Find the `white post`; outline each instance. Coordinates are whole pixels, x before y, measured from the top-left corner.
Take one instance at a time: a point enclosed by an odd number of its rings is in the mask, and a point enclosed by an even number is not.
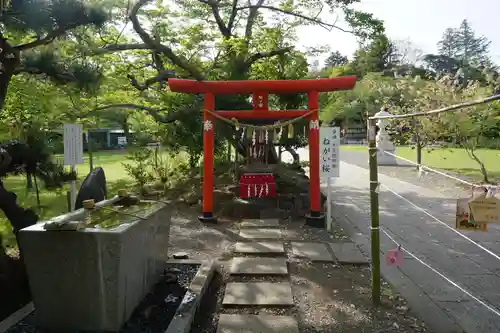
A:
[[[340,159],[339,155],[340,137],[340,127],[320,127],[320,175],[321,179],[326,180],[327,186],[327,198],[326,227],[328,232],[332,231],[332,189],[332,177],[339,177],[339,169]]]
[[[75,173],[77,164],[83,164],[83,132],[82,125],[78,124],[64,124],[64,164],[70,166],[72,173]],[[70,181],[70,205],[71,211],[75,211],[76,195],[76,181]]]
[[[331,179],[329,176],[327,179],[327,231],[330,232],[332,231],[332,221],[331,202],[331,194],[332,190],[331,185]]]
[[[75,209],[76,197],[76,181],[74,180],[73,179],[70,183],[70,189],[71,211],[74,211]],[[73,173],[76,171],[75,166],[76,165],[71,165],[71,172]]]

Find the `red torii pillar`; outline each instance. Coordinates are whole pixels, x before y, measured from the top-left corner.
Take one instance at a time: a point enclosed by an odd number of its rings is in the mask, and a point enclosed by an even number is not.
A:
[[[356,81],[356,76],[339,77],[307,80],[265,80],[259,81],[255,80],[241,81],[201,81],[177,79],[168,79],[170,91],[176,92],[200,94],[204,94],[204,121],[203,125],[204,137],[203,201],[202,206],[202,214],[199,221],[213,223],[218,222],[213,213],[213,172],[214,162],[213,158],[214,146],[214,117],[210,112],[215,113],[228,119],[234,118],[239,119],[278,119],[295,118],[311,112],[308,117],[309,123],[309,153],[310,175],[310,213],[306,218],[309,225],[317,227],[324,227],[324,217],[321,206],[320,179],[319,161],[320,157],[318,107],[318,93],[353,89]],[[269,94],[292,94],[295,93],[308,93],[308,110],[293,110],[269,111],[267,103]],[[215,95],[221,94],[253,94],[253,99],[258,99],[259,103],[254,102],[254,109],[247,111],[215,111]]]

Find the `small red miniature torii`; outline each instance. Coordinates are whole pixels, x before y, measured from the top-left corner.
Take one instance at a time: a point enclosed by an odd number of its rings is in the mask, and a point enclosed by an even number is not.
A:
[[[341,77],[303,80],[273,80],[223,81],[201,81],[178,79],[168,79],[170,91],[187,93],[204,94],[204,155],[202,215],[200,221],[214,223],[218,222],[213,213],[213,170],[214,162],[213,158],[214,146],[214,117],[212,112],[227,119],[280,119],[300,117],[308,113],[309,127],[309,153],[310,175],[310,213],[307,217],[307,224],[314,226],[324,227],[324,217],[321,206],[319,160],[320,156],[319,143],[318,93],[353,89],[356,82],[356,76],[346,76]],[[269,111],[268,106],[268,94],[292,94],[294,93],[308,93],[308,110],[291,110]],[[215,111],[215,95],[221,94],[253,94],[253,110],[245,111]]]

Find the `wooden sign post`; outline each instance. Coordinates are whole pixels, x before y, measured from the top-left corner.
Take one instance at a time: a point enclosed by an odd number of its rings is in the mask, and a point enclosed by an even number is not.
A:
[[[331,177],[339,177],[339,166],[340,128],[338,127],[320,127],[320,178],[327,181],[327,230],[331,233],[332,225],[331,200]]]

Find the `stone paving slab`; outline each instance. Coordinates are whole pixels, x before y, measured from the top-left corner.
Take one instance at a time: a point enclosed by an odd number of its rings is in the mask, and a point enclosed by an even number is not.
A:
[[[297,321],[292,316],[278,316],[261,314],[257,315],[224,314],[221,314],[219,318],[217,333],[299,333]]]
[[[279,306],[293,306],[293,298],[290,283],[279,283],[259,282],[255,283],[245,282],[235,282],[226,284],[225,295],[223,301],[223,305],[238,305]]]
[[[281,238],[282,234],[281,230],[279,229],[241,229],[239,235],[240,237],[248,239],[277,239]]]
[[[240,224],[240,227],[247,228],[258,227],[256,228],[269,227],[279,227],[279,219],[274,218],[272,219],[247,219],[243,220]]]
[[[235,274],[256,275],[284,275],[288,274],[288,270],[287,265],[286,258],[258,258],[240,257],[236,257],[232,259],[231,264],[229,270],[230,274],[237,275]]]
[[[237,253],[254,254],[281,254],[285,252],[283,243],[275,242],[236,242],[234,251]]]
[[[328,250],[327,245],[322,243],[298,242],[292,242],[292,251],[295,256],[308,258],[312,261],[325,262],[335,262],[333,257]]]
[[[448,228],[402,200],[381,186],[380,198],[383,203],[381,207],[381,224],[392,236],[408,250],[435,269],[482,300],[488,302],[488,295],[492,295],[492,290],[481,283],[485,268],[489,268],[493,258],[473,244],[467,241]],[[409,306],[415,309],[433,332],[454,333],[465,331],[469,333],[498,333],[500,328],[500,318],[488,311],[485,307],[470,299],[467,295],[415,259],[405,259],[404,265],[396,269],[382,263],[382,275],[409,301]],[[369,191],[368,170],[342,162],[340,167],[350,171],[349,176],[336,178],[332,188],[334,195],[335,212],[340,213],[337,217],[344,225],[351,224],[356,230],[350,230],[350,235],[362,235],[365,240],[363,250],[370,251],[369,211],[365,211],[365,202],[369,202]],[[453,228],[455,207],[448,206],[449,198],[442,199],[443,195],[434,191],[389,177],[379,173],[379,181],[436,217]],[[489,237],[498,237],[498,232],[486,233],[462,232],[477,242],[488,241]],[[381,231],[382,251],[395,247],[394,243]],[[337,198],[350,199],[352,206],[337,206]],[[467,286],[468,282],[475,286],[475,281],[482,292]],[[401,207],[407,207],[408,212],[403,215],[399,213]],[[474,267],[472,259],[481,267]]]
[[[369,264],[367,259],[356,246],[354,243],[328,243],[333,252],[338,262],[344,264]]]

